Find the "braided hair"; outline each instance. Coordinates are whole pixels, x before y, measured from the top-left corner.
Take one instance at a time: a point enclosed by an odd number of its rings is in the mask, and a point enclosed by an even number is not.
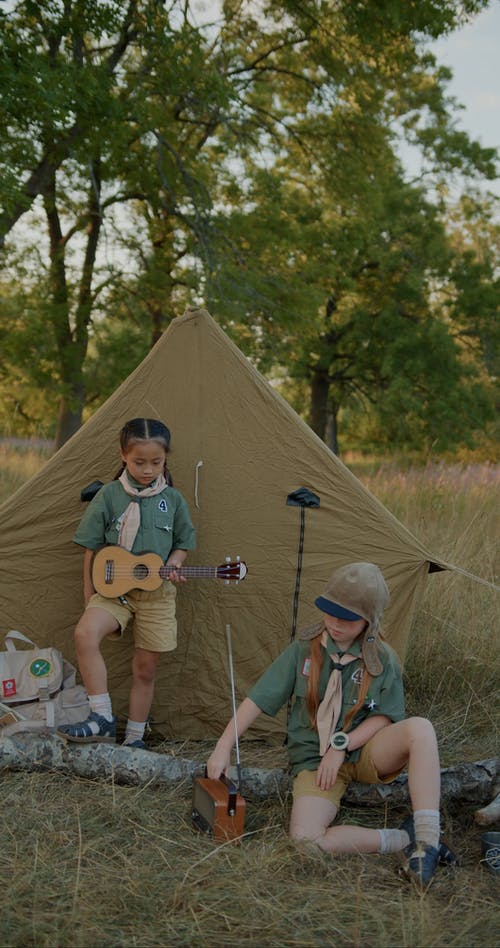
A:
[[[120,432],[119,438],[121,450],[125,455],[132,444],[139,441],[157,441],[162,447],[167,455],[169,450],[170,438],[170,429],[158,419],[135,418],[126,422]],[[164,470],[164,475],[167,485],[173,486],[172,477],[165,461]],[[115,475],[115,479],[118,479],[126,466],[124,462],[119,470]]]

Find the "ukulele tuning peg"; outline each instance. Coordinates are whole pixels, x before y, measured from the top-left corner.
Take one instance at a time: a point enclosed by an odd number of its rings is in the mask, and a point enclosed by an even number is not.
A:
[[[225,581],[225,585],[230,585],[230,583],[229,579],[226,579]]]
[[[230,563],[231,559],[230,555],[225,557],[225,562],[228,563]]]
[[[238,554],[236,557],[236,561],[239,562],[240,562],[240,557]]]

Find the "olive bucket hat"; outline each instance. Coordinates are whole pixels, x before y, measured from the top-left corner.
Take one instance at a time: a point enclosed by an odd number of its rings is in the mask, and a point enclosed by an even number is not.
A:
[[[332,574],[322,595],[316,598],[315,604],[322,612],[350,621],[362,618],[366,620],[367,625],[363,635],[362,654],[368,672],[375,677],[382,673],[383,666],[379,656],[378,645],[380,622],[383,612],[389,601],[389,591],[381,571],[375,564],[362,562],[349,564],[341,567]],[[298,638],[305,640],[315,637],[323,627],[324,623],[320,622],[298,631]]]

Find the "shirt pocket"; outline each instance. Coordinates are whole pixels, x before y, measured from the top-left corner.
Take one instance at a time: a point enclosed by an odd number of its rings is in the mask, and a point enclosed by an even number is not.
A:
[[[307,692],[308,682],[308,677],[304,675],[299,671],[296,677],[294,689],[294,693],[296,697],[301,698],[305,698]]]
[[[154,513],[153,523],[155,528],[161,531],[165,534],[173,535],[174,512],[173,508],[169,505],[164,508],[157,508]]]

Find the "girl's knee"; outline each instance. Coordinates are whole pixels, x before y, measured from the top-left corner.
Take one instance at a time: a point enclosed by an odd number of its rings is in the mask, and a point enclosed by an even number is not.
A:
[[[416,738],[431,736],[435,734],[434,728],[430,720],[426,718],[418,716],[414,716],[406,719],[406,722],[410,736]]]
[[[290,816],[289,837],[293,840],[314,843],[321,848],[327,830],[335,820],[337,813],[337,807],[327,800],[308,797],[298,797],[294,802]]]
[[[289,829],[289,837],[292,841],[300,843],[307,843],[314,844],[320,848],[321,848],[321,841],[326,832],[326,828],[321,828],[321,829],[297,825],[291,825]]]
[[[98,637],[92,623],[88,621],[86,612],[79,621],[75,628],[74,635],[75,644],[77,651],[93,649],[98,647]]]
[[[156,679],[156,675],[155,670],[141,668],[141,669],[133,668],[133,681],[138,684],[145,686],[153,685]]]
[[[132,668],[134,680],[138,681],[144,684],[150,684],[154,682],[156,677],[156,672],[158,661],[157,657],[147,656],[138,656],[134,656]]]
[[[74,634],[75,644],[77,650],[85,651],[98,649],[103,639],[114,631],[119,629],[119,625],[117,621],[111,614],[99,609],[92,608],[85,611],[80,618],[75,628]]]
[[[417,716],[406,719],[408,742],[409,749],[416,744],[426,744],[430,747],[436,744],[437,740],[434,728],[432,723],[429,719]]]

